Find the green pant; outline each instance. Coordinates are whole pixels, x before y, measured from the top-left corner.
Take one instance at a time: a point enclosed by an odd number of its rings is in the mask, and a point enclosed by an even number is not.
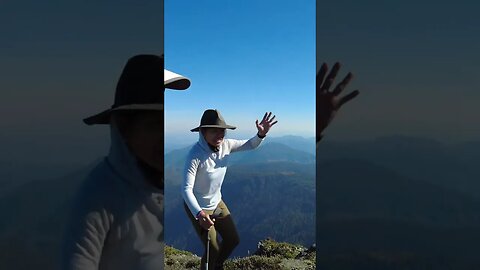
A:
[[[209,270],[214,269],[216,265],[222,265],[239,243],[239,238],[235,224],[226,205],[223,200],[218,204],[216,213],[220,212],[217,209],[221,210],[221,214],[215,221],[213,225],[208,232],[210,236],[209,265]],[[191,213],[187,205],[184,204],[185,209],[197,233],[206,248],[207,238],[207,231],[199,225],[198,221]],[[201,261],[201,269],[205,270],[206,254],[206,249]],[[204,210],[208,215],[212,215],[214,211]],[[218,234],[221,236],[222,242],[219,241]]]

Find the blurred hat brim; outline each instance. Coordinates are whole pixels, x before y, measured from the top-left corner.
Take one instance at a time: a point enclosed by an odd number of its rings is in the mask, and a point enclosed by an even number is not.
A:
[[[106,110],[102,112],[89,117],[83,119],[83,122],[88,125],[101,124],[110,124],[110,120],[111,114],[114,111],[125,110],[138,110],[155,111],[159,111],[163,110],[163,104],[130,104],[128,105],[118,106],[118,107],[111,109]]]
[[[166,69],[164,69],[164,84],[165,88],[177,90],[183,90],[187,89],[190,85],[191,83],[189,79],[184,76],[181,75],[173,72]]]

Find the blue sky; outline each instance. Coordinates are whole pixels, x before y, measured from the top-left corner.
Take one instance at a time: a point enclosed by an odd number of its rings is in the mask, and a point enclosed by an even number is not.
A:
[[[313,137],[315,122],[315,1],[252,1],[209,1],[165,0],[165,42],[166,68],[182,74],[190,78],[193,85],[186,91],[167,91],[165,97],[166,143],[176,140],[196,141],[197,136],[188,130],[197,126],[204,110],[210,108],[219,109],[228,123],[237,126],[237,130],[230,132],[231,137],[245,138],[256,134],[255,120],[262,117],[265,111],[271,111],[276,115],[279,122],[271,132],[271,136],[290,134]]]

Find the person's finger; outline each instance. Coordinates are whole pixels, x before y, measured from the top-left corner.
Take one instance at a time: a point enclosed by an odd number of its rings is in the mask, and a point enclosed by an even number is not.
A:
[[[205,218],[203,218],[199,220],[199,223],[202,228],[207,229],[208,229],[207,224],[205,220]]]
[[[317,72],[316,81],[316,89],[317,89],[321,90],[322,84],[328,70],[328,67],[326,63],[323,63],[318,73]]]
[[[277,121],[273,122],[270,126],[272,126],[276,124],[277,123],[279,122]]]
[[[213,223],[208,216],[206,217],[204,217],[203,220],[202,220],[205,227],[208,228],[213,225]]]
[[[334,80],[340,68],[340,63],[336,62],[333,67],[332,69],[326,78],[320,90],[323,91],[328,91],[328,90],[333,83]]]
[[[261,122],[264,122],[268,114],[266,111],[265,114],[263,117]]]
[[[259,128],[260,128],[260,123],[259,125],[258,119],[254,122],[256,123],[256,127]]]
[[[351,80],[353,78],[353,74],[352,73],[348,73],[344,79],[338,84],[332,92],[333,95],[336,96],[340,94],[345,88]]]
[[[270,123],[274,121],[272,120],[274,120],[276,116],[274,115],[268,122]]]
[[[210,226],[214,225],[214,223],[208,216],[207,218],[208,223]]]
[[[266,117],[264,117],[263,121],[264,123],[269,121],[269,119],[271,116],[271,112],[267,112],[269,113],[266,113]]]
[[[349,101],[356,97],[359,93],[359,91],[357,90],[354,91],[341,98],[338,104],[338,108],[339,108]]]

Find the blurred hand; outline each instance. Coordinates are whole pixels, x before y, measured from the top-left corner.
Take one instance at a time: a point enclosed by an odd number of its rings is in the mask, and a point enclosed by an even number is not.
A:
[[[338,110],[346,103],[354,98],[359,94],[358,89],[348,94],[341,97],[339,96],[353,77],[353,73],[348,73],[342,81],[336,85],[333,90],[329,90],[335,79],[340,68],[340,63],[336,62],[327,77],[328,68],[326,63],[323,63],[317,75],[316,82],[316,101],[317,115],[316,132],[317,142],[321,138],[323,130],[328,126],[335,116]]]
[[[200,226],[206,230],[209,230],[212,225],[213,227],[214,223],[211,218],[210,218],[208,214],[207,214],[203,211],[201,211],[199,216],[198,219]]]

